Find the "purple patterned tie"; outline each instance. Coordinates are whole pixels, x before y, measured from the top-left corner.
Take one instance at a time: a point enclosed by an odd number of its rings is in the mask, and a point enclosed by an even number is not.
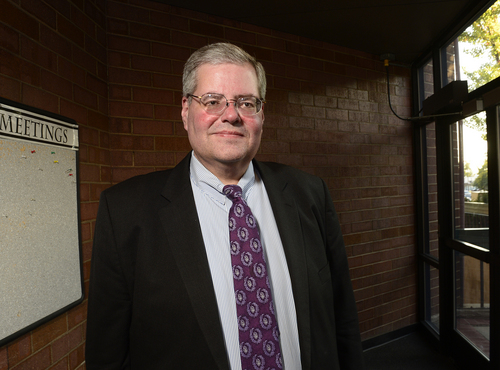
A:
[[[226,185],[223,190],[224,194],[233,202],[229,212],[230,247],[232,260],[234,284],[238,321],[241,361],[243,370],[274,370],[283,368],[279,338],[278,324],[275,315],[266,263],[264,259],[257,223],[249,207],[242,198],[242,189],[236,185]]]

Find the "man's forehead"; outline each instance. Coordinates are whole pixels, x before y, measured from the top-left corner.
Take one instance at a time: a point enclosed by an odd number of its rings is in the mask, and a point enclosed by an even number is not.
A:
[[[243,83],[245,87],[251,88],[252,83],[256,83],[254,87],[258,92],[258,81],[257,74],[253,66],[249,63],[242,64],[230,63],[215,64],[205,63],[197,67],[196,82],[197,87],[202,84],[205,87],[211,87],[204,85],[218,84],[223,84],[230,81],[239,80],[238,82]],[[241,69],[244,69],[251,73],[250,75],[245,72]]]

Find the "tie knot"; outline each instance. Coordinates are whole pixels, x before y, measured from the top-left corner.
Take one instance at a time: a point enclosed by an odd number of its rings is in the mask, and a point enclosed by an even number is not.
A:
[[[242,188],[237,185],[227,185],[223,187],[223,192],[229,199],[234,200],[235,200],[242,197]]]

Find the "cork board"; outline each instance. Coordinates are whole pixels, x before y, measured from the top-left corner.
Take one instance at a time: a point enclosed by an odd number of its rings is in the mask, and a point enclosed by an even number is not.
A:
[[[82,273],[78,181],[78,125],[69,119],[14,103],[0,98],[0,346],[53,318],[82,301],[84,296]]]

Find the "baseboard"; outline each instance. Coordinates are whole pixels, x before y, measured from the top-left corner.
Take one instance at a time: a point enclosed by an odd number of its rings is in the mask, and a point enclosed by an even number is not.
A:
[[[387,343],[397,339],[405,336],[411,333],[415,332],[421,328],[420,324],[417,323],[391,332],[372,338],[362,341],[362,347],[364,351]]]

